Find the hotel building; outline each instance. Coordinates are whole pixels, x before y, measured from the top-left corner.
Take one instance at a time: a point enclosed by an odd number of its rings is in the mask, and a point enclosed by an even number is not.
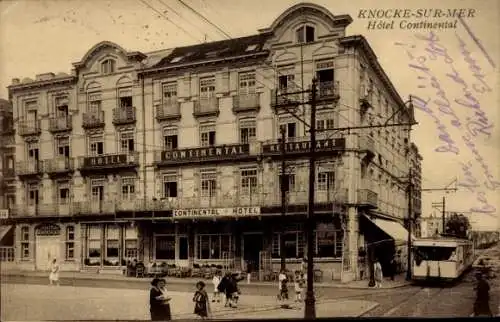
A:
[[[15,266],[24,269],[46,269],[50,258],[59,258],[63,270],[101,269],[119,271],[129,258],[191,267],[196,264],[216,264],[243,270],[249,261],[262,270],[279,270],[280,252],[285,252],[289,269],[297,268],[305,254],[304,220],[307,213],[308,189],[308,128],[281,107],[281,94],[307,89],[314,76],[318,79],[318,156],[314,212],[317,223],[314,240],[315,266],[326,279],[352,280],[361,278],[366,265],[359,249],[374,249],[384,261],[385,246],[394,248],[407,238],[402,223],[408,212],[406,188],[400,181],[409,173],[409,126],[398,126],[334,131],[330,129],[382,124],[396,111],[395,122],[407,124],[413,120],[413,113],[397,93],[364,36],[346,36],[346,28],[353,21],[349,15],[334,15],[325,8],[311,4],[298,4],[285,11],[267,28],[252,36],[144,53],[126,50],[111,42],[102,42],[90,49],[74,67],[72,74],[42,74],[34,79],[15,80],[9,89],[13,101],[16,124],[16,206],[3,222],[15,228]],[[286,136],[286,215],[282,217],[279,179],[281,159],[279,140],[282,129]],[[310,105],[299,103],[308,97],[291,97],[297,113],[308,119]],[[280,249],[281,237],[286,247]]]

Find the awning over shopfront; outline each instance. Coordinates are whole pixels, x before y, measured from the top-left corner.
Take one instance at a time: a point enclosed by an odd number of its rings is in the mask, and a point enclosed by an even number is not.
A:
[[[401,224],[395,221],[375,217],[371,217],[367,215],[364,216],[368,219],[398,243],[403,243],[407,242],[408,238],[408,230]],[[411,238],[413,241],[415,238],[412,233]]]
[[[1,225],[0,228],[0,243],[8,233],[14,227],[11,225]]]

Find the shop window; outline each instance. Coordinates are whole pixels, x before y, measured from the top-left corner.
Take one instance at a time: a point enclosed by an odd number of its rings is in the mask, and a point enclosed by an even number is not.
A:
[[[66,233],[65,254],[65,259],[68,260],[73,260],[74,258],[75,234],[75,230],[74,226],[69,226],[67,227],[66,228]]]
[[[229,254],[232,250],[231,243],[231,235],[198,235],[198,248],[197,255],[198,259],[224,259],[225,254]]]
[[[134,227],[126,227],[125,232],[124,253],[124,257],[127,259],[136,259],[138,255],[137,245],[138,243],[138,238],[137,229]]]
[[[120,231],[118,226],[111,225],[113,226],[107,226],[106,237],[106,258],[105,265],[118,265],[119,251]]]
[[[302,231],[289,231],[282,234],[274,234],[272,242],[272,258],[279,258],[281,255],[280,242],[280,238],[284,238],[284,250],[286,258],[304,258],[304,240]]]
[[[21,228],[21,258],[24,259],[28,259],[30,256],[30,236],[29,227],[25,226]]]
[[[88,252],[88,257],[90,260],[89,264],[98,264],[100,263],[101,253],[101,227],[96,225],[93,225],[88,227],[88,247],[87,245]]]
[[[155,260],[175,260],[175,235],[163,235],[161,236],[155,236]]]
[[[330,223],[326,224],[323,223],[318,225],[318,228],[315,232],[314,242],[315,242],[314,248],[315,252],[315,256],[321,258],[338,258],[342,256],[342,251],[343,233],[341,229],[336,229],[334,224]]]

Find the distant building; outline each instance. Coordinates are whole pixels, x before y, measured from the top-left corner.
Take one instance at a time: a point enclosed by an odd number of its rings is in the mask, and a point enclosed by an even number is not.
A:
[[[431,216],[427,217],[421,217],[420,219],[421,233],[421,237],[436,237],[440,236],[443,232],[443,228],[442,217],[443,216],[432,213]]]
[[[409,157],[408,159],[410,163],[409,167],[412,169],[412,177],[411,179],[413,184],[412,199],[412,214],[414,221],[413,231],[414,231],[416,236],[421,236],[421,227],[422,201],[422,162],[423,158],[419,152],[418,147],[412,142],[409,147]]]
[[[396,244],[405,243],[408,233],[402,224],[408,213],[407,185],[401,183],[401,178],[408,175],[410,166],[415,167],[414,178],[420,178],[418,160],[410,162],[411,144],[407,127],[368,128],[382,123],[392,115],[394,122],[407,124],[413,121],[413,112],[401,97],[380,65],[374,52],[364,36],[346,36],[346,28],[353,21],[349,15],[334,15],[325,8],[314,4],[302,3],[285,10],[269,27],[252,36],[147,53],[128,51],[109,41],[102,42],[90,49],[75,66],[71,75],[47,73],[32,79],[14,80],[8,91],[13,97],[16,120],[17,191],[16,210],[9,219],[16,231],[16,265],[25,269],[47,269],[47,258],[59,256],[62,270],[99,269],[120,272],[128,259],[162,262],[188,268],[206,264],[241,269],[250,261],[259,268],[279,270],[281,254],[286,253],[288,268],[299,267],[306,250],[304,224],[308,200],[308,129],[279,105],[283,93],[294,93],[317,77],[319,101],[316,126],[323,131],[318,134],[318,157],[316,178],[314,250],[315,266],[330,278],[347,280],[360,278],[365,262],[358,255],[361,248],[374,247],[383,265],[390,262]],[[286,220],[281,219],[279,130],[285,130],[288,151],[286,188],[287,192]],[[363,125],[367,128],[337,134],[333,128]],[[310,107],[297,103],[298,114],[307,116]],[[298,103],[301,95],[288,97]]]
[[[10,101],[4,99],[0,99],[0,219],[6,219],[9,217],[10,209],[15,206],[16,185],[15,176],[15,135],[13,120],[13,114],[12,105]],[[12,248],[4,248],[4,246],[10,247],[14,246],[14,236],[13,231],[6,226],[0,226],[0,260],[14,261],[14,253]]]

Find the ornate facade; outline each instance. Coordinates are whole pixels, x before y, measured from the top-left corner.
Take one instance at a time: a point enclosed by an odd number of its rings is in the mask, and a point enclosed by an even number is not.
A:
[[[288,266],[298,266],[305,255],[303,222],[307,211],[308,177],[307,157],[309,149],[307,128],[290,114],[277,107],[278,94],[307,88],[314,76],[318,79],[319,97],[329,97],[330,101],[318,105],[317,124],[319,128],[315,207],[317,222],[314,247],[317,266],[327,278],[347,280],[361,278],[365,263],[359,252],[360,248],[374,248],[385,234],[399,242],[404,232],[401,223],[407,215],[407,194],[399,179],[408,175],[409,130],[403,126],[357,129],[339,132],[331,129],[381,124],[394,113],[396,122],[407,124],[413,121],[412,115],[379,64],[366,39],[361,36],[346,36],[346,28],[353,21],[349,15],[335,15],[318,5],[300,4],[288,9],[267,28],[252,36],[147,53],[130,52],[111,42],[98,43],[75,66],[71,74],[43,74],[34,79],[15,80],[9,89],[13,102],[16,122],[17,190],[16,206],[7,221],[16,228],[16,265],[29,269],[45,269],[49,257],[61,258],[63,270],[98,268],[118,271],[129,257],[190,267],[196,264],[217,264],[242,270],[249,261],[261,269],[278,269],[280,252],[286,252]],[[280,215],[280,149],[278,143],[281,128],[286,134],[287,176],[286,225]],[[309,106],[298,103],[296,112],[308,119]],[[279,247],[281,238],[285,238],[285,250]]]

